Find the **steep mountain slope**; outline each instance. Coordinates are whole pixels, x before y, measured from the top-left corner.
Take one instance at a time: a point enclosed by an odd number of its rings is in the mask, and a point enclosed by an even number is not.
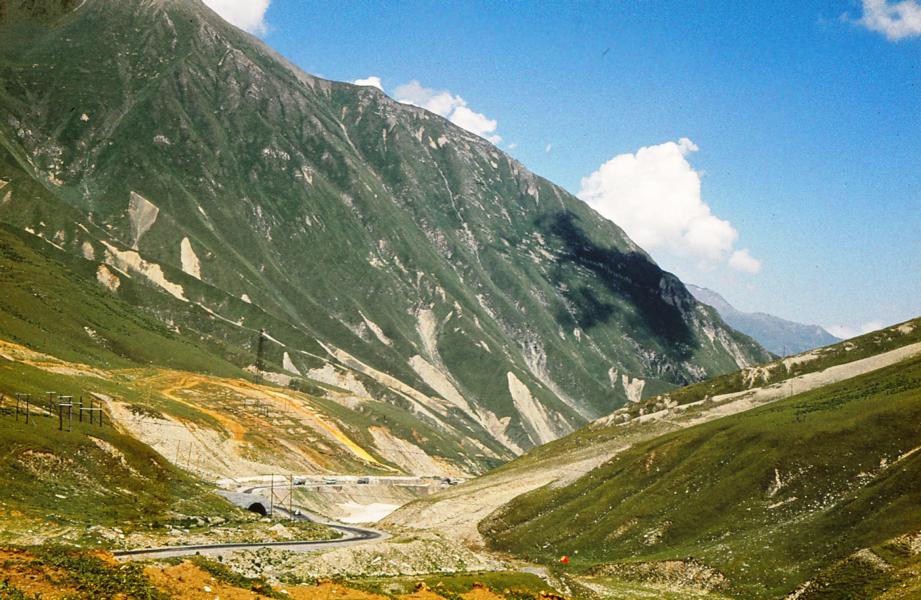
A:
[[[779,597],[855,553],[874,558],[869,548],[921,531],[921,350],[916,344],[914,354],[892,366],[829,385],[764,406],[637,443],[570,484],[556,488],[548,486],[516,498],[481,523],[481,532],[494,546],[543,561],[553,561],[561,554],[571,554],[576,569],[611,574],[638,572],[635,564],[675,560],[710,567],[727,580],[723,585],[735,597]],[[854,582],[840,566],[836,575],[827,573],[821,586],[841,592]]]
[[[326,81],[302,73],[253,38],[229,26],[197,0],[88,0],[73,9],[66,3],[37,0],[28,5],[52,7],[43,13],[14,11],[0,27],[0,219],[99,265],[101,284],[199,344],[226,349],[225,358],[240,367],[260,362],[253,352],[260,330],[266,329],[264,367],[303,379],[354,390],[361,401],[384,400],[454,439],[468,437],[478,448],[479,464],[488,465],[555,438],[630,401],[768,358],[752,340],[729,329],[712,310],[697,303],[677,279],[661,270],[616,227],[563,190],[534,175],[487,142],[422,109],[397,104],[376,90]]]
[[[688,284],[687,289],[699,301],[716,309],[722,319],[733,328],[750,336],[772,353],[779,356],[786,356],[803,352],[819,347],[833,344],[841,340],[818,325],[805,325],[760,312],[748,313],[740,311],[731,305],[718,293],[706,288]]]

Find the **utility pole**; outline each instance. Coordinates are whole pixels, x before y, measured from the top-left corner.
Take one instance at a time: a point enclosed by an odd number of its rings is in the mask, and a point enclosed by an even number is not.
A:
[[[72,415],[73,401],[71,396],[60,396],[58,404],[59,422],[59,431],[64,431],[63,425],[64,421],[63,414],[66,407],[68,414],[68,427],[66,431],[72,431]],[[64,402],[64,400],[68,400],[68,402]]]
[[[256,356],[256,369],[260,372],[264,370],[264,356],[265,334],[265,329],[260,329],[257,341]]]
[[[274,489],[274,474],[270,474],[270,503],[269,516],[274,517],[274,500],[275,496]]]

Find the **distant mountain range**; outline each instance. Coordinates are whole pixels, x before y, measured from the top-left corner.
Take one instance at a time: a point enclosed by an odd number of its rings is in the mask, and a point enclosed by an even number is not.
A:
[[[736,309],[717,292],[703,287],[687,284],[687,288],[697,300],[714,308],[728,325],[753,338],[769,351],[779,356],[792,355],[815,348],[833,344],[841,340],[820,326],[802,324],[761,312],[747,313]]]

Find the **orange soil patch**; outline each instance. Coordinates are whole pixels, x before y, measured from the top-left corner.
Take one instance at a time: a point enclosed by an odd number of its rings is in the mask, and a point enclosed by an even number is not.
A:
[[[464,600],[503,600],[504,597],[494,592],[484,585],[480,583],[475,583],[472,590],[460,596]]]
[[[306,587],[283,588],[288,592],[289,597],[295,600],[388,600],[385,596],[370,593],[345,587],[338,584],[328,582],[324,582],[316,586]]]
[[[200,403],[191,402],[176,393],[181,390],[188,390],[200,385],[209,385],[223,387],[244,397],[256,395],[275,404],[291,409],[300,416],[312,422],[354,455],[367,462],[381,467],[388,468],[345,434],[337,425],[326,420],[317,412],[304,406],[301,398],[244,380],[231,380],[178,372],[165,373],[165,386],[159,391],[169,399],[199,411],[213,418],[238,442],[242,442],[247,431],[237,420],[220,411],[212,409]],[[316,456],[306,456],[311,460],[315,460]]]
[[[191,389],[200,384],[212,383],[211,378],[193,375],[184,375],[160,391],[163,395],[172,400],[190,407],[203,413],[213,418],[237,441],[242,442],[246,431],[237,421],[218,411],[213,410],[199,404],[193,403],[176,395],[176,392],[182,389]]]
[[[184,562],[180,564],[167,567],[149,567],[145,569],[145,574],[157,588],[175,597],[190,600],[214,600],[217,596],[224,600],[244,600],[263,599],[268,597],[249,590],[245,590],[222,583],[200,568],[189,562]]]
[[[222,600],[252,600],[268,598],[267,596],[251,591],[228,585],[219,581],[193,563],[187,561],[178,565],[163,567],[147,567],[144,572],[157,588],[176,597],[191,600],[213,600],[218,597]],[[387,597],[349,588],[335,583],[325,582],[314,586],[293,586],[277,585],[273,587],[277,591],[284,590],[292,600],[388,600]],[[418,596],[419,600],[445,600],[441,597],[433,594],[429,596]],[[211,590],[206,592],[205,587]]]
[[[304,406],[299,398],[279,392],[242,380],[234,382],[224,382],[224,385],[241,393],[256,391],[278,402],[282,402],[285,406],[289,407],[302,416],[311,420],[347,449],[366,462],[387,468],[365,450],[346,435],[334,424],[323,419],[319,413]]]
[[[20,362],[39,369],[54,373],[72,376],[94,377],[102,379],[110,379],[110,375],[104,371],[84,364],[64,361],[50,355],[35,351],[21,345],[5,340],[0,340],[0,357],[15,362]]]
[[[0,550],[0,580],[23,592],[27,595],[35,595],[47,600],[53,600],[77,593],[76,589],[65,585],[59,582],[65,577],[65,572],[46,566],[35,566],[31,563],[37,558],[28,552],[16,550]]]
[[[443,597],[434,592],[424,583],[419,583],[416,587],[416,591],[411,594],[399,596],[400,600],[443,600]]]

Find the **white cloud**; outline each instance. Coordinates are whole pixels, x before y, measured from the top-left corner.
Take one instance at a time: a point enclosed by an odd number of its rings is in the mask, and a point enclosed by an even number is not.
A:
[[[422,86],[419,81],[413,80],[394,89],[394,98],[401,103],[415,105],[435,113],[448,119],[455,124],[495,144],[501,142],[502,138],[496,133],[497,121],[471,109],[463,98],[446,90],[436,90]]]
[[[843,339],[849,339],[864,334],[881,329],[885,326],[882,322],[873,320],[856,326],[842,325],[831,325],[824,327],[828,332],[837,337]]]
[[[690,259],[703,268],[711,268],[729,258],[730,267],[755,274],[762,264],[746,250],[732,251],[739,234],[729,221],[717,218],[701,197],[701,175],[691,167],[686,157],[699,149],[690,139],[683,138],[678,141],[640,148],[635,154],[622,154],[614,157],[589,176],[582,179],[579,197],[625,230],[632,239],[647,250],[661,250],[681,259]]]
[[[380,77],[376,76],[370,76],[366,78],[353,81],[353,84],[361,86],[368,86],[377,88],[382,91],[383,91],[382,81]]]
[[[905,38],[921,36],[921,2],[917,0],[904,0],[893,2],[886,0],[862,0],[863,10],[863,16],[856,22],[870,30],[879,32],[892,42]]]
[[[547,144],[545,147],[545,153],[549,153],[551,152],[553,148],[553,144]]]
[[[751,274],[757,274],[761,269],[762,265],[761,261],[751,256],[748,249],[742,249],[734,252],[729,259],[729,266],[736,270]]]
[[[255,35],[264,35],[269,30],[264,18],[271,0],[203,0],[207,5],[230,23]]]
[[[508,144],[508,148],[509,150],[513,150],[517,148],[518,146],[518,144],[514,142]]]
[[[494,143],[501,141],[501,137],[491,134],[496,130],[497,124],[497,120],[489,119],[483,114],[474,112],[465,106],[457,106],[450,118],[451,121],[461,127],[488,139]]]

